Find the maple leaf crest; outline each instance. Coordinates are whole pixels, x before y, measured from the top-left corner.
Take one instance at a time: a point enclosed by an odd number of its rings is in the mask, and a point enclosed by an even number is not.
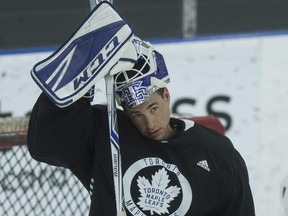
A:
[[[180,188],[176,186],[172,186],[168,187],[169,181],[170,183],[169,176],[164,168],[162,168],[153,175],[152,174],[152,179],[151,183],[144,177],[139,176],[137,180],[137,184],[139,188],[140,194],[141,192],[141,197],[139,197],[139,201],[137,204],[144,210],[150,211],[150,215],[154,215],[155,212],[159,215],[169,213],[168,209],[170,206],[170,202],[174,200],[175,196],[176,198],[180,192]]]

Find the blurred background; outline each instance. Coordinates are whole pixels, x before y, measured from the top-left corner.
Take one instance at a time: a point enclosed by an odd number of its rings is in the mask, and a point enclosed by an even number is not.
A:
[[[136,33],[144,39],[175,39],[204,36],[246,33],[254,33],[287,30],[288,26],[288,2],[284,0],[205,0],[198,1],[194,0],[129,0],[116,1],[116,6],[121,13],[130,23]],[[79,21],[86,17],[90,9],[88,0],[83,1],[73,0],[57,0],[43,1],[27,0],[24,2],[18,0],[2,1],[0,3],[0,27],[1,31],[0,40],[0,50],[26,48],[45,47],[49,47],[61,44],[79,25]]]
[[[174,114],[193,116],[215,115],[225,127],[226,135],[230,138],[245,160],[248,168],[257,216],[284,216],[284,205],[288,206],[288,197],[284,190],[288,185],[288,180],[284,181],[288,175],[288,135],[287,131],[288,125],[288,6],[288,0],[131,0],[116,0],[116,6],[121,15],[130,25],[137,36],[153,43],[156,49],[164,55],[171,78],[170,91],[172,97],[171,110]],[[77,28],[90,11],[89,1],[69,0],[30,0],[22,1],[16,0],[0,1],[0,117],[19,117],[28,116],[39,94],[40,90],[32,80],[29,73],[34,64],[47,57],[61,45]],[[42,164],[41,166],[31,159],[25,148],[4,148],[0,146],[0,215],[8,216],[21,215],[65,215],[69,209],[73,215],[86,215],[89,204],[86,192],[81,189],[81,185],[74,186],[76,181],[66,170],[56,170]],[[95,102],[105,103],[105,91],[103,82],[99,82]],[[51,203],[50,198],[56,196],[60,203]],[[73,196],[83,192],[80,199]],[[61,206],[60,210],[55,210],[57,206]],[[67,194],[72,190],[73,194]]]

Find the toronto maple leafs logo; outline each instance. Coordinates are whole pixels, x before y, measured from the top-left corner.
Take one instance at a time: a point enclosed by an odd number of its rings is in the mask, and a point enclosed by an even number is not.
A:
[[[126,208],[132,215],[141,216],[155,215],[157,216],[180,215],[185,215],[192,203],[192,190],[190,185],[186,178],[182,174],[176,165],[167,163],[160,158],[152,157],[141,159],[133,163],[126,171],[123,177],[123,182]]]
[[[168,213],[169,203],[179,194],[180,190],[181,189],[176,186],[172,186],[168,187],[169,181],[170,183],[169,177],[166,170],[162,168],[152,176],[152,180],[151,183],[144,177],[139,177],[137,181],[141,196],[139,199],[140,200],[137,204],[144,210],[149,210],[151,215],[154,215],[154,212],[160,215],[163,213]]]

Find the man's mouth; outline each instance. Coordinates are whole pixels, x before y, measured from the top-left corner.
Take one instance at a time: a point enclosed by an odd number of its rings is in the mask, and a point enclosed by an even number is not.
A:
[[[148,132],[149,136],[154,138],[160,135],[160,129],[156,130],[155,130],[151,132]]]

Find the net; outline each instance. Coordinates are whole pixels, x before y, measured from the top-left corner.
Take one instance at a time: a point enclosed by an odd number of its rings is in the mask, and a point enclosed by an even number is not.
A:
[[[70,215],[81,216],[88,215],[89,211],[89,206],[90,200],[88,192],[70,171],[66,169],[52,166],[38,162],[31,158],[24,140],[27,132],[23,128],[27,127],[27,122],[19,129],[19,121],[17,125],[18,132],[14,134],[15,128],[12,128],[3,130],[5,124],[0,119],[0,129],[1,133],[0,144],[0,216],[59,216]]]

